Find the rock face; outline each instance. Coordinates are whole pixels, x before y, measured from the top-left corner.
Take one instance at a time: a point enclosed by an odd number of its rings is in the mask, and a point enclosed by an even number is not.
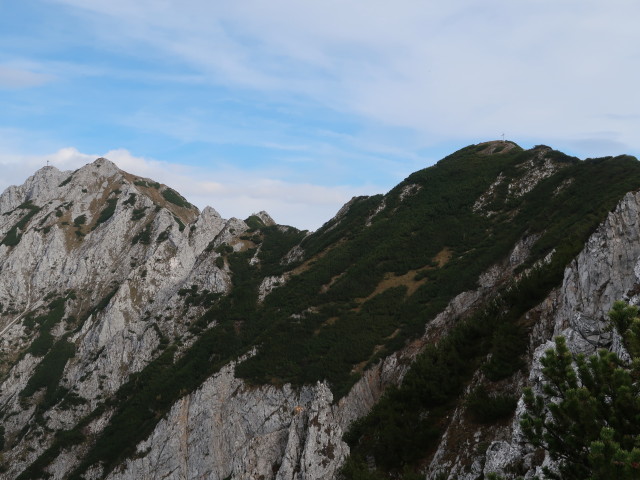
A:
[[[176,322],[172,318],[196,315],[201,307],[182,310],[184,292],[194,288],[224,295],[232,283],[218,247],[227,245],[237,252],[245,247],[241,236],[249,227],[239,219],[224,220],[209,206],[201,212],[164,193],[169,189],[148,179],[134,178],[103,158],[75,172],[61,172],[52,167],[44,167],[20,187],[11,187],[0,196],[0,238],[6,238],[27,212],[36,212],[16,230],[19,242],[0,245],[0,290],[2,342],[4,379],[0,391],[5,441],[11,446],[4,453],[5,471],[0,478],[15,478],[51,445],[54,431],[69,429],[158,355],[164,337],[179,338],[186,346],[194,340],[186,322]],[[280,479],[333,478],[350,450],[341,437],[351,420],[367,412],[388,384],[397,382],[395,358],[370,371],[354,391],[334,406],[332,393],[325,383],[300,388],[250,387],[234,377],[234,362],[225,367],[194,392],[181,398],[149,438],[137,446],[138,453],[107,478],[276,478]],[[46,393],[41,389],[32,397],[23,394],[43,358],[26,348],[38,335],[38,330],[24,325],[24,319],[45,313],[56,293],[65,298],[65,316],[51,329],[54,339],[66,339],[76,347],[61,373],[59,383],[78,400],[70,407],[54,407],[38,417],[38,397]],[[66,479],[85,450],[80,446],[63,453],[46,469],[53,478]],[[108,422],[109,413],[93,422],[90,430],[97,435]],[[253,214],[267,226],[275,223],[265,211]],[[277,285],[267,277],[261,298]],[[102,476],[101,469],[92,469],[87,478]],[[10,357],[15,351],[22,351],[19,357]],[[73,315],[84,315],[80,322]]]
[[[280,388],[271,386],[251,387],[234,377],[234,363],[228,365],[204,383],[200,389],[176,403],[165,420],[161,421],[148,439],[138,445],[135,460],[128,460],[121,470],[110,475],[109,479],[118,480],[148,478],[184,479],[199,478],[223,479],[232,477],[240,479],[271,478],[281,480],[324,479],[337,478],[339,469],[349,453],[349,447],[342,439],[343,434],[351,423],[368,412],[388,385],[395,384],[406,370],[406,355],[392,355],[367,372],[346,397],[334,404],[330,388],[324,383],[297,388],[286,385]]]
[[[537,319],[530,338],[528,369],[529,378],[516,378],[511,388],[517,391],[527,384],[539,389],[543,380],[540,360],[546,350],[554,347],[553,338],[560,335],[566,337],[568,348],[574,353],[593,354],[600,348],[610,349],[623,358],[628,357],[618,334],[608,328],[607,314],[614,301],[622,299],[634,304],[639,304],[640,266],[640,193],[628,193],[606,220],[590,237],[583,250],[565,271],[562,285],[553,291],[548,298],[528,314]],[[496,472],[508,479],[521,475],[528,479],[541,476],[540,461],[521,433],[519,419],[525,409],[521,399],[515,417],[511,423],[496,429],[483,428],[475,430],[465,423],[463,408],[458,409],[427,471],[427,478],[433,478],[466,479],[470,480]],[[467,429],[464,447],[460,443],[459,435],[454,442],[454,434]]]
[[[200,212],[169,187],[125,173],[104,158],[71,173],[45,166],[19,187],[10,187],[0,197],[0,410],[3,446],[1,478],[69,478],[118,410],[118,389],[160,356],[170,342],[178,358],[200,338],[204,326],[196,322],[211,302],[232,292],[235,279],[227,255],[257,249],[248,264],[259,265],[259,245],[254,233],[256,220],[266,227],[280,229],[266,212],[258,212],[245,221],[223,218],[211,207]],[[369,364],[355,384],[337,402],[326,381],[295,387],[289,384],[252,385],[234,376],[239,363],[256,354],[256,349],[223,366],[193,390],[183,392],[145,438],[112,469],[96,463],[83,471],[84,478],[135,479],[256,479],[297,480],[337,478],[350,449],[342,437],[352,423],[369,412],[388,386],[400,384],[412,361],[429,343],[436,342],[461,318],[495,296],[498,289],[517,277],[539,235],[532,234],[518,240],[504,259],[487,269],[478,279],[476,289],[460,293],[427,325],[423,336]],[[531,324],[527,374],[517,374],[504,386],[519,394],[525,385],[541,385],[541,356],[556,335],[565,335],[572,351],[590,353],[603,346],[626,356],[619,337],[606,328],[605,315],[616,299],[640,303],[640,193],[628,193],[589,239],[580,255],[566,268],[563,282],[526,315]],[[544,460],[525,443],[519,428],[522,400],[514,419],[506,424],[479,427],[468,422],[463,405],[455,411],[424,474],[426,478],[474,479],[492,473],[533,478]],[[255,287],[258,302],[264,302],[275,289],[290,281],[294,274],[284,268],[298,261],[297,273],[319,258],[306,259],[303,242],[282,251],[279,261],[284,273],[264,276]],[[538,157],[518,167],[526,173],[506,189],[511,198],[521,197],[559,168],[545,156],[549,151],[541,148]],[[483,214],[504,179],[502,173],[472,207]],[[80,427],[84,439],[57,447],[60,434]],[[423,186],[411,184],[401,191],[400,202],[410,202]],[[365,218],[366,227],[387,207],[385,197]],[[327,233],[344,220],[355,199],[339,212]],[[467,393],[483,379],[479,370],[468,387]],[[490,144],[485,155],[505,146]],[[44,456],[49,462],[35,469]]]
[[[348,453],[348,448],[341,440],[342,432],[332,407],[332,394],[325,384],[320,384],[295,391],[287,386],[282,388],[266,387],[251,389],[234,377],[233,365],[229,365],[202,385],[198,391],[180,400],[172,409],[167,418],[160,423],[150,438],[139,445],[137,459],[128,461],[121,472],[113,473],[109,479],[169,478],[256,478],[275,475],[279,479],[318,478],[333,478],[338,467]]]
[[[3,382],[0,391],[5,439],[10,443],[34,423],[35,401],[22,393],[44,356],[24,347],[44,333],[30,320],[30,327],[23,321],[46,313],[51,301],[59,295],[65,297],[66,311],[45,335],[52,335],[54,340],[64,338],[75,346],[75,355],[67,362],[59,384],[79,397],[76,405],[63,411],[51,411],[3,456],[10,467],[5,478],[13,478],[48,445],[48,429],[68,428],[126,381],[131,373],[139,371],[156,355],[164,337],[182,337],[186,344],[190,337],[187,323],[170,320],[182,304],[178,291],[186,286],[196,285],[211,292],[224,293],[231,283],[225,269],[216,265],[216,253],[203,255],[207,247],[238,236],[248,227],[238,219],[224,220],[212,207],[199,212],[171,190],[150,180],[131,176],[106,159],[100,159],[74,172],[61,172],[53,167],[44,167],[19,187],[11,187],[0,196],[0,268],[0,303],[3,307],[0,316]],[[63,478],[67,469],[61,469],[58,478]]]

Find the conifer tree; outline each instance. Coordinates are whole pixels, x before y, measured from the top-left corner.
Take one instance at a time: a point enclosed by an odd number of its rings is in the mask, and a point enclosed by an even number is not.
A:
[[[532,445],[545,449],[558,466],[558,470],[543,469],[546,477],[553,479],[599,480],[610,479],[640,479],[640,359],[638,355],[640,351],[640,321],[637,317],[638,309],[623,302],[616,302],[609,314],[612,323],[619,331],[632,358],[631,364],[625,364],[613,352],[602,350],[588,358],[582,355],[572,356],[563,337],[555,338],[555,348],[547,351],[541,360],[545,379],[541,395],[535,394],[532,389],[526,389],[524,397],[527,410],[521,422],[524,433]]]

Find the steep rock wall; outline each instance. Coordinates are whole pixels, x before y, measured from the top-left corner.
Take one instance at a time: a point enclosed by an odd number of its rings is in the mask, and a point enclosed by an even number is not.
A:
[[[536,321],[531,333],[527,368],[528,376],[517,375],[508,388],[520,392],[527,384],[539,389],[543,380],[540,360],[546,350],[553,347],[553,338],[560,335],[567,339],[567,345],[573,353],[593,354],[598,348],[610,348],[623,358],[627,355],[616,332],[610,331],[607,314],[614,301],[622,299],[635,304],[639,304],[640,268],[640,193],[628,193],[591,236],[576,259],[566,268],[562,285],[552,291],[548,298],[527,314]],[[519,426],[520,418],[525,408],[521,398],[514,419],[507,424],[489,428],[471,424],[465,416],[463,406],[457,409],[426,473],[428,479],[442,478],[472,480],[490,473],[498,473],[508,479],[523,475],[527,480],[541,475],[540,464],[548,465],[550,460],[536,454],[523,436]],[[481,373],[479,371],[469,390],[476,384]]]
[[[203,307],[186,307],[178,292],[182,287],[194,285],[212,292],[224,293],[230,286],[229,273],[216,265],[216,252],[204,252],[210,244],[233,240],[248,228],[240,219],[225,220],[210,206],[199,213],[195,207],[179,207],[164,200],[159,189],[164,187],[127,174],[104,158],[73,172],[61,172],[53,167],[45,167],[28,179],[24,185],[7,189],[0,197],[0,242],[13,228],[19,241],[0,245],[0,352],[0,372],[4,373],[0,387],[0,406],[5,443],[4,461],[8,469],[0,478],[14,478],[51,444],[55,431],[69,428],[122,385],[132,373],[142,370],[158,354],[163,335],[172,339],[183,337],[183,344],[188,345],[192,337],[182,316],[196,317]],[[29,397],[22,394],[44,358],[26,349],[39,335],[39,320],[27,329],[24,320],[48,314],[51,299],[71,292],[65,303],[64,317],[50,329],[52,343],[65,339],[74,345],[74,353],[65,366],[57,385],[78,396],[74,406],[39,412],[36,407],[44,393],[42,388]],[[76,462],[71,459],[53,466],[57,478],[64,478]],[[25,224],[18,224],[31,211],[35,212]],[[110,215],[103,214],[107,204],[113,207]],[[142,233],[148,236],[141,241],[135,241]]]

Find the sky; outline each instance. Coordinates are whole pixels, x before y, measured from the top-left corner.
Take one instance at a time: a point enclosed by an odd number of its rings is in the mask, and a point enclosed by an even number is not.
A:
[[[48,161],[59,169],[75,169],[103,155],[125,170],[166,183],[201,208],[209,204],[226,217],[243,218],[264,209],[279,223],[314,230],[330,219],[351,196],[384,193],[412,173],[465,146],[504,137],[528,148],[541,143],[581,158],[623,154],[640,155],[640,3],[636,0],[446,0],[234,0],[0,0],[0,190],[23,181]]]

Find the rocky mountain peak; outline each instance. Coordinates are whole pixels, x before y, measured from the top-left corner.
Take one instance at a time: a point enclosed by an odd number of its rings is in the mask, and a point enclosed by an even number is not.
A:
[[[480,149],[478,153],[482,155],[505,154],[515,148],[519,148],[517,144],[513,142],[504,140],[494,140],[492,141],[484,142],[477,145]]]
[[[94,181],[97,179],[101,179],[116,178],[120,180],[124,178],[125,172],[121,170],[110,160],[101,157],[90,163],[84,166],[72,173],[73,178],[72,178],[71,182],[80,183],[84,181]]]
[[[214,208],[210,206],[206,206],[202,211],[201,213],[201,217],[206,218],[221,218],[220,214]]]
[[[263,222],[265,226],[272,226],[276,224],[276,223],[270,215],[265,211],[259,211],[261,212],[254,213],[251,215],[257,217]]]
[[[25,183],[28,184],[48,182],[53,181],[63,176],[68,172],[61,171],[54,166],[49,165],[42,167],[34,172],[34,174],[27,179]]]
[[[113,162],[108,159],[104,157],[100,157],[95,160],[87,165],[88,166],[92,166],[98,168],[105,166],[112,169],[119,170],[119,168]]]
[[[0,213],[4,213],[15,208],[22,203],[29,200],[36,201],[39,199],[48,199],[53,196],[57,186],[66,176],[67,172],[62,172],[55,167],[51,166],[45,166],[36,171],[33,175],[28,178],[22,186],[9,186],[0,196]]]

